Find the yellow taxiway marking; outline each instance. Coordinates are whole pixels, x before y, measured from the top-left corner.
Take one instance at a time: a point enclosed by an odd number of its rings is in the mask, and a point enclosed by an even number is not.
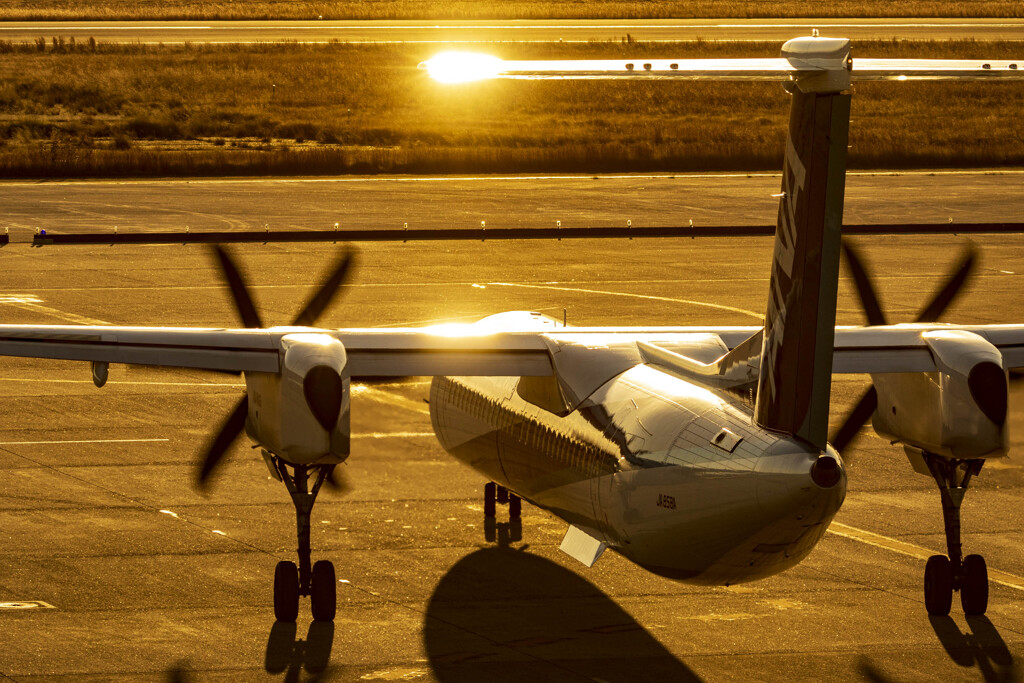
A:
[[[837,522],[833,522],[827,531],[839,536],[926,561],[931,556],[938,553],[926,548]],[[988,576],[990,580],[1008,587],[1024,591],[1024,578],[1002,571],[988,567]]]
[[[13,445],[35,445],[58,444],[88,444],[111,443],[142,443],[165,442],[171,440],[167,438],[151,438],[149,439],[108,439],[86,440],[52,440],[30,441],[12,441],[0,442],[0,446]]]
[[[358,396],[381,403],[406,409],[416,413],[429,414],[429,410],[423,402],[401,396],[366,385],[357,384],[353,384],[351,388],[351,393],[353,397]]]
[[[33,295],[1,295],[0,303],[30,311],[40,313],[69,322],[84,325],[111,325],[107,321],[100,320],[65,312],[42,305],[42,300]]]
[[[764,315],[745,309],[724,305],[694,300],[630,293],[559,286],[496,282],[492,282],[487,285],[536,289],[542,289],[580,293],[608,295],[687,304],[723,310],[738,313],[755,318],[759,321],[764,321]]]
[[[34,600],[30,601],[0,602],[0,609],[22,610],[31,609],[56,609],[55,606],[43,601]]]

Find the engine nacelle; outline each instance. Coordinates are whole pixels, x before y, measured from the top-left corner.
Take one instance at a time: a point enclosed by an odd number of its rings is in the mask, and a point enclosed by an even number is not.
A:
[[[872,419],[873,428],[880,435],[928,452],[961,459],[1005,456],[1008,450],[1007,409],[1008,400],[1007,377],[999,350],[980,336],[963,330],[928,331],[922,335],[930,350],[936,366],[936,371],[923,373],[888,373],[871,376],[878,394],[878,405]]]
[[[282,368],[279,373],[246,373],[249,412],[246,424],[246,433],[265,449],[293,464],[330,464],[342,462],[349,455],[350,435],[350,380],[346,371],[347,356],[343,344],[333,336],[321,333],[292,333],[281,338]]]

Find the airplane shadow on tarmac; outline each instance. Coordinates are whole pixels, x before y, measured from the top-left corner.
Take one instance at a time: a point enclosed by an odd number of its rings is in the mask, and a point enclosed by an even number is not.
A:
[[[636,681],[640,671],[644,680],[700,681],[699,677],[680,661],[618,605],[589,581],[553,562],[525,551],[526,547],[514,549],[499,541],[500,545],[477,550],[458,561],[439,582],[428,603],[423,632],[425,650],[435,677],[443,683],[455,681],[529,681],[571,680]]]
[[[326,678],[330,673],[329,661],[334,637],[334,622],[311,622],[305,640],[297,639],[297,625],[293,622],[276,621],[271,629],[266,649],[264,668],[268,673],[275,674],[285,673],[284,681],[298,681],[303,670],[313,676],[310,680],[316,681]]]

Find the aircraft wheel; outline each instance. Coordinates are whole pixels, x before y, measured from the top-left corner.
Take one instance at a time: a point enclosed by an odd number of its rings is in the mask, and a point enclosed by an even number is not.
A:
[[[336,613],[336,582],[334,566],[330,561],[321,560],[315,563],[312,569],[311,584],[311,603],[313,618],[317,621],[333,621]]]
[[[952,567],[948,557],[941,555],[935,555],[930,557],[926,564],[924,582],[926,607],[930,616],[947,616],[951,608],[953,587]]]
[[[521,498],[517,495],[513,494],[509,494],[509,515],[510,519],[517,519],[521,518],[521,513],[522,505]]]
[[[988,599],[988,582],[986,562],[981,555],[972,554],[965,557],[963,564],[963,584],[961,588],[961,604],[966,615],[982,615],[986,612]]]
[[[494,518],[496,515],[496,499],[497,495],[496,484],[493,482],[488,482],[484,488],[484,514],[486,518]]]
[[[299,592],[299,584],[298,571],[294,562],[288,561],[281,561],[276,565],[274,583],[274,609],[276,620],[284,622],[295,622],[298,614]]]

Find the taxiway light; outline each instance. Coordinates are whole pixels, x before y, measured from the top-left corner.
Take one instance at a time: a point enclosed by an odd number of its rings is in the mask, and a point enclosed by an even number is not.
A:
[[[502,60],[492,56],[474,53],[452,52],[447,52],[438,55],[420,64],[420,68],[425,68],[431,77],[442,83],[462,83],[491,78],[495,77],[501,72]]]

